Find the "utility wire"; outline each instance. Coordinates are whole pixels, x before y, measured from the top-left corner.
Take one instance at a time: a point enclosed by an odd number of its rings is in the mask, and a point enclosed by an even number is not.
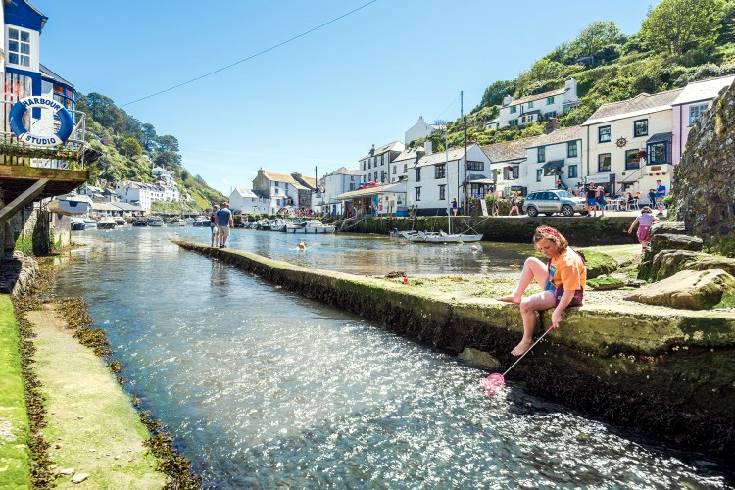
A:
[[[368,7],[379,0],[370,0],[362,5],[339,16],[311,28],[274,45],[213,71],[188,80],[174,85],[165,89],[142,97],[126,103],[120,107],[128,106],[157,96],[171,91],[210,76],[218,74],[224,71],[263,55],[309,34],[341,20]]]

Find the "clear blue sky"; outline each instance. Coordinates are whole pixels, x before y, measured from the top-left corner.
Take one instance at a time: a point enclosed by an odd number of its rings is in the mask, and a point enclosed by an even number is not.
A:
[[[477,105],[486,86],[494,80],[512,78],[562,42],[572,39],[588,22],[613,19],[626,34],[637,31],[651,4],[658,0],[566,0],[554,3],[540,0],[497,1],[493,0],[379,0],[365,10],[256,59],[174,91],[124,108],[132,116],[155,125],[160,134],[174,134],[180,141],[184,166],[227,194],[234,185],[249,186],[259,168],[313,175],[318,164],[320,174],[343,165],[354,167],[371,146],[403,139],[403,133],[421,114],[426,120],[457,118],[460,113],[458,94],[464,89],[466,111]],[[95,91],[112,97],[119,105],[221,67],[362,5],[367,0],[147,0],[34,0],[34,4],[50,18],[41,37],[41,61],[70,80],[84,93]]]

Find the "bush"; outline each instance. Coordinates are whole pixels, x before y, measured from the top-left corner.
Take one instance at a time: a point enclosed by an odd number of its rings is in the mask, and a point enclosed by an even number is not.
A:
[[[497,202],[498,208],[498,214],[501,216],[505,216],[509,214],[511,209],[510,200],[506,198],[501,198],[491,194],[485,197],[488,212],[491,216],[493,208]]]

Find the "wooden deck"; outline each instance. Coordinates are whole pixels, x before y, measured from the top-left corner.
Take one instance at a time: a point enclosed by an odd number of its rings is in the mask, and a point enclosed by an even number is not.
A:
[[[3,200],[7,203],[21,195],[37,181],[41,179],[48,179],[48,181],[36,199],[46,198],[66,194],[70,192],[88,180],[89,172],[86,170],[69,170],[41,168],[19,165],[0,165],[0,188],[3,192]]]

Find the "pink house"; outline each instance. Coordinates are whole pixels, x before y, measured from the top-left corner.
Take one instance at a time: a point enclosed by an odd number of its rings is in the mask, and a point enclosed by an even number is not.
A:
[[[678,164],[685,149],[689,131],[707,109],[723,88],[731,85],[735,79],[735,75],[732,75],[689,83],[672,103],[672,164]]]

